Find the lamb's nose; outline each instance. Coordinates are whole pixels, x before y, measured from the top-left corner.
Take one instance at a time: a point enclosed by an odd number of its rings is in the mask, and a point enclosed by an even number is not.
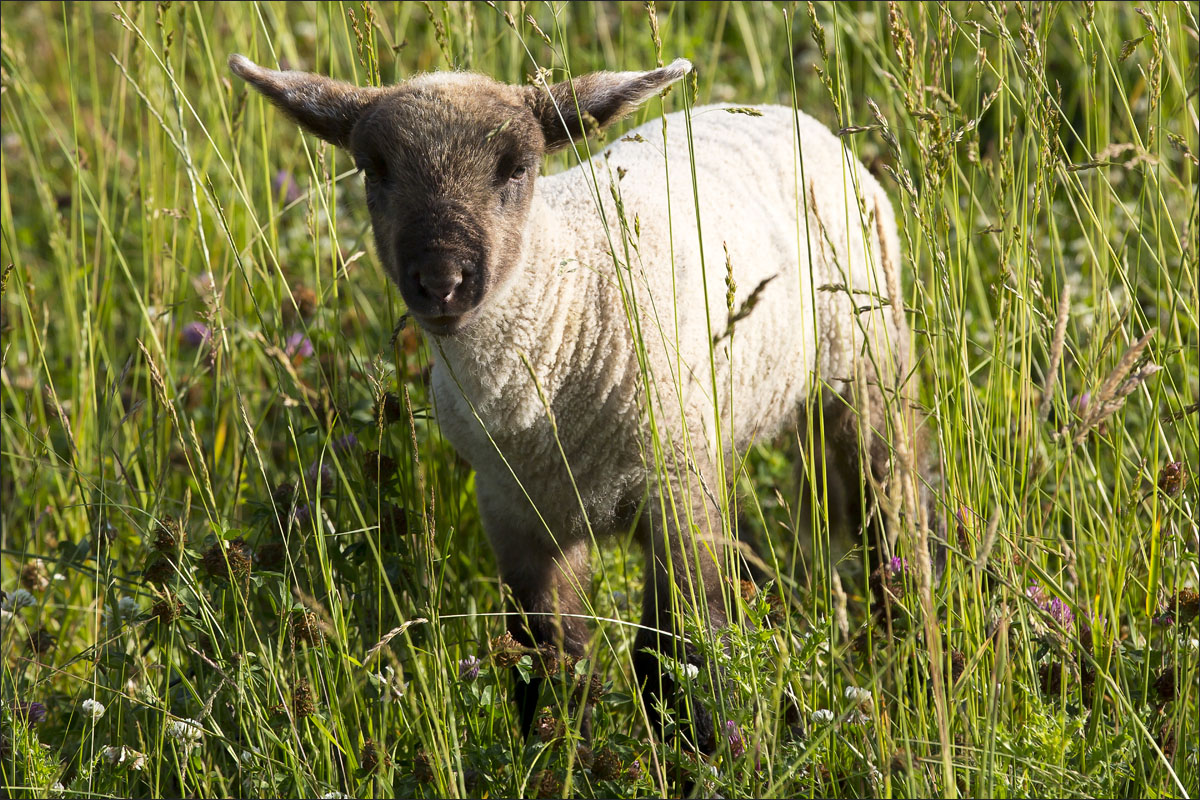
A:
[[[458,287],[463,283],[464,277],[462,269],[457,266],[448,267],[427,273],[422,273],[419,277],[419,282],[422,290],[435,300],[445,303],[450,301]]]

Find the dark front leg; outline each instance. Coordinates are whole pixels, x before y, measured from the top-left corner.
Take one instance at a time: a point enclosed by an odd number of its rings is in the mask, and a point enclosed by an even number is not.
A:
[[[641,628],[635,640],[634,666],[652,726],[662,738],[665,723],[658,711],[661,704],[674,713],[685,748],[711,754],[716,748],[716,733],[711,715],[691,697],[686,686],[677,686],[673,674],[654,653],[664,654],[698,669],[695,680],[700,680],[706,667],[694,646],[684,643],[684,615],[699,615],[702,630],[726,625],[727,616],[721,581],[722,567],[717,560],[727,554],[719,514],[709,495],[693,477],[690,492],[678,492],[675,501],[654,503],[656,517],[645,520],[643,533],[647,562],[647,577]],[[687,518],[687,509],[692,508],[691,519]]]
[[[584,657],[589,634],[586,622],[578,616],[585,611],[580,592],[586,589],[588,542],[580,541],[563,550],[551,553],[531,542],[526,542],[524,547],[514,547],[500,558],[501,576],[513,594],[507,618],[507,630],[520,645],[532,648],[547,648],[577,658]],[[518,671],[514,668],[515,698],[523,736],[527,735],[537,714],[542,678],[535,676],[527,683],[520,678]]]

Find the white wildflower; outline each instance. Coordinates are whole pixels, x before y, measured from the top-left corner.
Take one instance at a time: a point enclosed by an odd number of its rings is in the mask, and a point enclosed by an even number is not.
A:
[[[33,594],[24,588],[19,588],[7,595],[3,602],[4,609],[14,612],[26,607],[36,605],[37,601]]]
[[[821,708],[812,712],[811,717],[812,722],[819,724],[827,724],[832,723],[835,717],[834,713],[830,710]]]
[[[321,800],[344,800],[350,796],[338,791],[331,791],[321,795]]]
[[[90,697],[81,704],[81,708],[84,714],[90,717],[93,721],[97,721],[103,717],[106,711],[105,706],[101,703]]]
[[[368,673],[371,680],[381,693],[381,701],[386,704],[399,701],[405,692],[406,687],[402,680],[396,676],[394,668],[390,665],[385,665],[382,672]]]
[[[856,708],[849,711],[843,718],[843,723],[850,725],[863,725],[869,722],[870,718],[857,708]]]
[[[132,597],[127,596],[121,598],[118,603],[118,610],[121,617],[128,618],[135,617],[139,612],[140,608],[136,599]]]
[[[166,728],[166,734],[177,741],[187,749],[198,745],[203,741],[204,733],[201,725],[198,721],[191,719],[180,719],[169,722]]]
[[[126,746],[107,746],[101,753],[101,759],[111,766],[126,764],[129,769],[141,771],[145,768],[146,759],[145,755]]]
[[[1200,650],[1200,639],[1194,638],[1190,638],[1186,640],[1185,645],[1188,650],[1194,653]]]
[[[865,689],[853,686],[847,686],[844,691],[845,698],[853,703],[860,705],[870,704],[872,698],[872,694],[870,690]]]
[[[689,681],[696,679],[699,674],[699,666],[692,664],[681,664],[681,673]]]

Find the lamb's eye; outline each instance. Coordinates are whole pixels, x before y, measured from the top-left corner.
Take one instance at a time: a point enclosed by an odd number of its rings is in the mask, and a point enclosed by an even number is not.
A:
[[[527,170],[525,166],[521,165],[517,165],[510,173],[509,178],[510,181],[520,181],[525,177]]]
[[[376,159],[365,157],[360,157],[356,159],[356,166],[359,171],[362,172],[367,182],[374,183],[379,182],[387,174],[381,163]]]

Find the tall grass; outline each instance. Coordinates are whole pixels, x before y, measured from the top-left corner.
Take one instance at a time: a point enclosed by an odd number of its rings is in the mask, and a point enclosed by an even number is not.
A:
[[[700,790],[730,797],[784,795],[1189,795],[1199,794],[1197,606],[1198,331],[1197,24],[1195,4],[661,4],[651,12],[640,4],[172,4],[4,4],[1,186],[2,348],[2,782],[8,795],[655,795],[673,790],[668,775],[683,770]],[[423,69],[468,68],[516,83],[538,70],[641,69],[682,54],[699,67],[685,94],[647,105],[626,126],[681,106],[716,101],[792,103],[826,122],[880,176],[901,218],[907,305],[926,426],[943,463],[932,535],[945,537],[945,564],[923,600],[914,552],[868,576],[859,550],[840,558],[827,519],[804,517],[791,464],[809,457],[795,442],[761,442],[735,464],[740,522],[759,540],[774,579],[771,587],[743,586],[745,623],[716,641],[698,626],[691,632],[727,680],[698,679],[695,696],[718,712],[724,740],[708,762],[649,738],[629,660],[642,566],[628,536],[600,549],[592,589],[596,660],[556,679],[529,743],[516,734],[502,634],[503,595],[474,505],[472,473],[441,438],[428,408],[428,352],[372,257],[361,187],[348,157],[302,135],[224,68],[233,53],[366,83],[391,83]],[[569,698],[582,680],[595,707],[593,740],[578,748]]]

